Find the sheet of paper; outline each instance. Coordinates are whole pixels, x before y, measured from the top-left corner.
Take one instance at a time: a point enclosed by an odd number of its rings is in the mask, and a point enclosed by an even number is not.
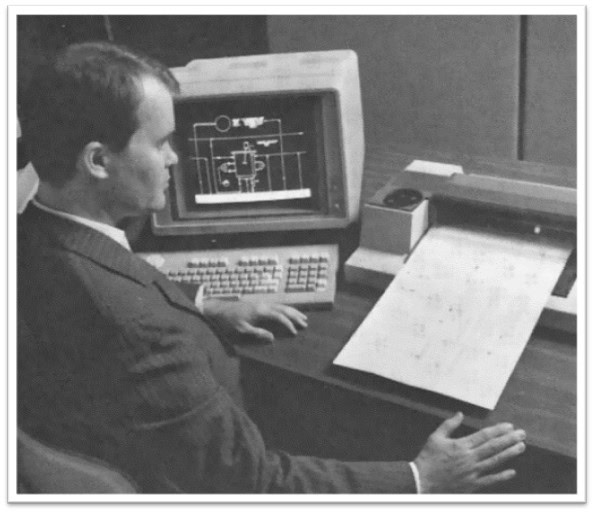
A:
[[[414,160],[403,170],[405,171],[422,173],[448,177],[454,174],[463,174],[463,170],[462,166],[437,162],[420,160]]]
[[[492,234],[469,228],[441,226],[432,228],[423,238],[405,265],[334,361],[335,364],[376,374],[405,384],[440,393],[489,409],[493,409],[525,346],[565,264],[571,249],[568,245],[540,240],[536,237]]]

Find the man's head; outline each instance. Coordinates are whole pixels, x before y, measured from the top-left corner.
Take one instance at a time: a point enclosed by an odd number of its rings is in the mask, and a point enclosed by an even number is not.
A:
[[[168,143],[174,127],[172,95],[178,92],[178,83],[167,68],[154,60],[111,43],[99,42],[73,45],[65,49],[49,64],[38,70],[20,103],[24,138],[40,180],[58,188],[62,187],[80,173],[88,175],[105,201],[112,201],[116,207],[126,210],[134,195],[137,205],[129,205],[130,215],[144,209],[152,210],[163,207],[164,197],[147,198],[151,193],[145,187],[162,188],[151,192],[155,196],[162,196],[167,168],[178,160]]]

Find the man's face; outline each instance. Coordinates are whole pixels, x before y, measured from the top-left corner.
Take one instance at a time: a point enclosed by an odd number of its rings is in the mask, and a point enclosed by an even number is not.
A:
[[[172,97],[167,88],[153,77],[146,77],[141,80],[144,95],[137,112],[139,127],[121,152],[108,152],[106,168],[110,177],[105,200],[116,219],[163,209],[166,201],[165,194],[170,178],[169,167],[177,163],[178,159],[170,144],[170,139],[175,127]]]

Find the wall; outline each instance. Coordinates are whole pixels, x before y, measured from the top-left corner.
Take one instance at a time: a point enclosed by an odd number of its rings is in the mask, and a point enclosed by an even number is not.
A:
[[[368,143],[387,143],[409,152],[429,150],[504,158],[523,158],[555,164],[575,165],[575,17],[456,16],[268,16],[269,51],[278,52],[352,48],[359,54],[366,136]]]
[[[516,158],[565,165],[576,165],[576,17],[544,16],[527,17],[495,16],[18,16],[18,88],[27,85],[32,67],[51,53],[71,42],[93,39],[110,39],[143,49],[171,66],[183,65],[191,59],[256,53],[353,48],[359,55],[367,143],[389,144],[408,152],[427,150],[505,158]]]
[[[526,69],[523,135],[523,151],[522,158],[534,161],[576,165],[576,17],[562,16],[535,16],[527,18],[526,29]]]
[[[268,49],[266,37],[266,16],[109,16],[110,29],[113,40],[142,50],[172,67],[185,65],[190,61],[197,58],[212,58],[225,56],[267,53]]]

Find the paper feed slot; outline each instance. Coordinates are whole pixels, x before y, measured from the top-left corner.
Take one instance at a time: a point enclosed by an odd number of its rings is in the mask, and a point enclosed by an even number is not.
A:
[[[431,195],[430,224],[471,224],[491,230],[522,234],[532,234],[549,237],[575,240],[575,220],[570,217],[557,215],[509,206],[505,207],[468,198],[460,199],[441,194]]]

